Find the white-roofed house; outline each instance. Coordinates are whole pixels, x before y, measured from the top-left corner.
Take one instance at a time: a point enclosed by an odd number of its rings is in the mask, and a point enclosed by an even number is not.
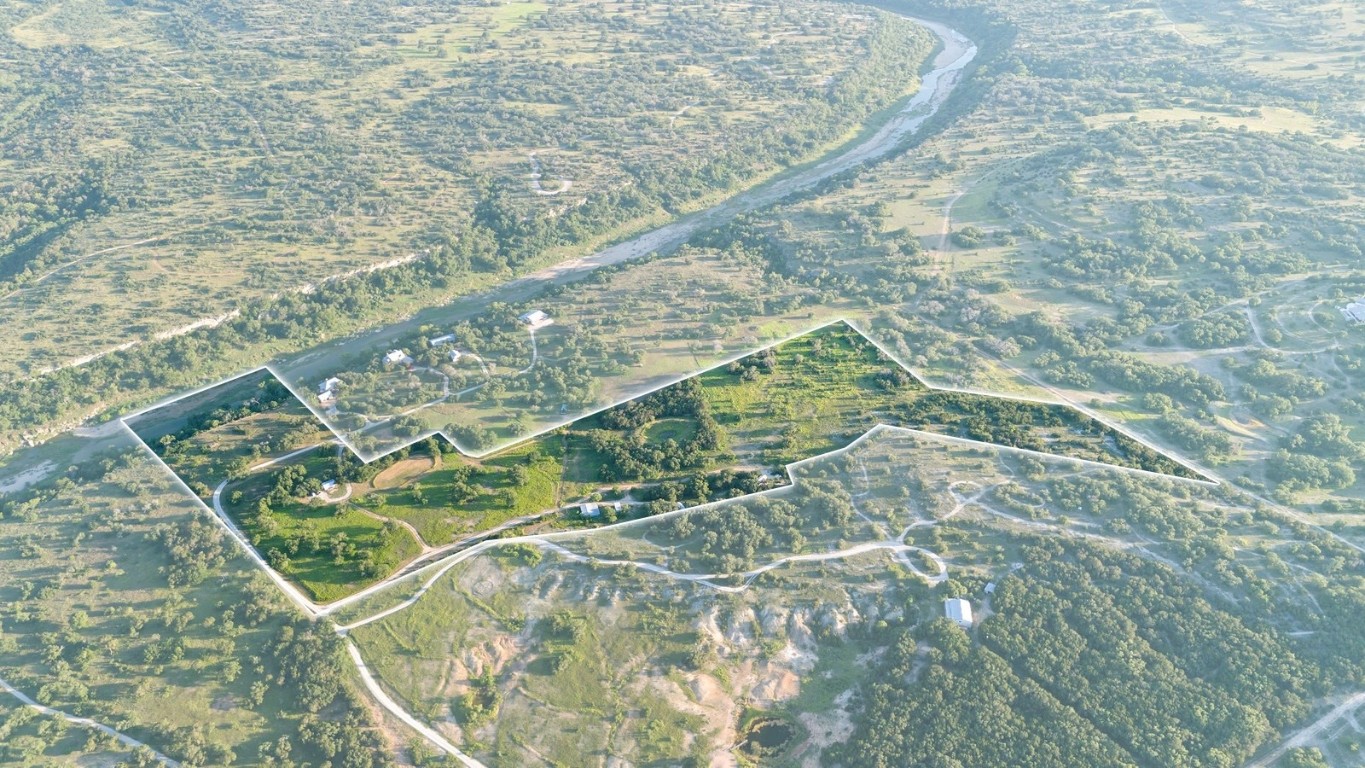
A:
[[[962,598],[951,598],[944,601],[945,616],[956,623],[964,629],[971,629],[973,622],[972,604],[967,600]]]
[[[329,391],[335,391],[341,383],[340,379],[336,377],[330,377],[321,383],[318,390],[320,395]]]
[[[384,357],[385,362],[391,364],[406,365],[412,363],[413,359],[403,350],[396,349],[388,351]]]
[[[525,313],[520,316],[521,321],[531,328],[532,330],[542,328],[553,324],[554,320],[545,312],[541,310],[532,310]]]
[[[1345,318],[1349,321],[1356,324],[1365,323],[1365,299],[1361,299],[1353,302],[1340,310]]]

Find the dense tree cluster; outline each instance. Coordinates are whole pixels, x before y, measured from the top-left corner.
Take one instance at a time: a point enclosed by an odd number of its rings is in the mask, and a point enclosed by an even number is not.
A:
[[[638,480],[655,477],[661,474],[700,467],[720,444],[720,429],[711,413],[699,379],[692,378],[604,412],[597,418],[602,427],[588,430],[587,437],[593,450],[602,460],[600,475],[606,481]],[[647,434],[648,427],[660,419],[686,419],[689,434],[680,439],[669,437],[661,441],[650,441]]]
[[[1338,415],[1330,413],[1313,415],[1301,422],[1296,432],[1284,440],[1281,448],[1274,453],[1267,469],[1268,476],[1278,484],[1279,489],[1290,494],[1302,491],[1343,488],[1354,484],[1357,476],[1354,465],[1365,453],[1365,448],[1351,437],[1351,430]]]
[[[164,458],[170,458],[185,450],[184,441],[196,435],[248,417],[252,415],[276,410],[287,404],[298,403],[293,394],[272,376],[263,376],[251,387],[245,399],[235,403],[219,397],[212,407],[193,410],[183,416],[183,424],[179,429],[159,436],[149,441],[153,449]],[[262,439],[267,442],[261,448],[266,451],[287,443],[288,435],[284,433],[262,435]],[[243,393],[235,391],[242,388],[230,383],[224,386],[232,389],[235,396],[241,397]]]
[[[796,500],[763,497],[742,503],[708,508],[679,515],[671,520],[667,529],[670,536],[679,543],[696,541],[696,547],[688,547],[686,556],[680,555],[674,566],[701,572],[738,574],[755,567],[761,554],[773,551],[801,553],[808,538],[847,525],[856,514],[849,493],[838,483],[811,477],[803,483],[802,494]]]
[[[196,519],[160,526],[151,532],[150,537],[159,543],[166,551],[169,561],[162,569],[169,585],[174,588],[197,585],[224,567],[233,554],[230,543],[224,536],[220,527],[207,520]]]
[[[1253,616],[1260,610],[1210,602],[1198,587],[1168,568],[1128,555],[1080,543],[1035,539],[1025,549],[1025,567],[1002,581],[990,601],[994,613],[981,621],[974,639],[943,618],[906,632],[865,687],[868,705],[854,735],[838,755],[847,765],[874,767],[963,764],[1018,765],[1186,765],[1231,766],[1241,764],[1278,732],[1306,716],[1329,682],[1324,670]],[[1359,618],[1351,631],[1360,637]]]

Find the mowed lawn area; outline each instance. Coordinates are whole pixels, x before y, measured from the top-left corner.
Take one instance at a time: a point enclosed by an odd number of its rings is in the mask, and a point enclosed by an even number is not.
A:
[[[223,508],[243,528],[256,548],[274,568],[304,589],[314,601],[324,603],[339,599],[392,572],[422,551],[422,546],[405,527],[370,515],[348,500],[335,503],[278,490],[281,478],[287,471],[302,472],[306,478],[318,481],[336,478],[335,452],[321,448],[278,470],[253,473],[242,480],[228,485],[223,494]],[[338,485],[331,495],[339,497],[344,486]]]
[[[555,437],[527,442],[480,460],[469,459],[456,453],[446,453],[440,457],[439,465],[395,488],[368,491],[357,502],[381,516],[403,520],[413,525],[428,544],[436,545],[493,528],[510,520],[537,514],[558,507],[564,498],[562,452],[559,439]],[[570,495],[578,487],[570,484]]]
[[[760,353],[737,364],[711,370],[700,377],[706,399],[728,439],[729,448],[744,464],[754,464],[773,469],[845,446],[884,418],[889,405],[925,388],[908,374],[901,381],[900,391],[888,388],[901,368],[855,330],[841,322],[772,348],[771,355]]]

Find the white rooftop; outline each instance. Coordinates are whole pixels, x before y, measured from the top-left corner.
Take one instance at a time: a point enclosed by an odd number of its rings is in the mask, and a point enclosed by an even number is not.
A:
[[[525,323],[533,328],[541,328],[553,324],[553,319],[545,312],[541,310],[531,310],[521,315],[520,319]]]
[[[1365,299],[1360,299],[1344,307],[1340,310],[1345,317],[1350,321],[1356,323],[1365,323]]]
[[[972,606],[968,600],[961,598],[951,598],[944,601],[945,616],[965,629],[971,628],[973,621]]]

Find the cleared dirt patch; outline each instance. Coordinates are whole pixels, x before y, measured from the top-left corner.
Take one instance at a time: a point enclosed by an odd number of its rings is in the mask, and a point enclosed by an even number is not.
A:
[[[405,484],[410,480],[430,470],[434,465],[434,460],[430,457],[411,457],[397,462],[376,475],[372,481],[372,486],[377,489],[389,489],[399,487]]]

